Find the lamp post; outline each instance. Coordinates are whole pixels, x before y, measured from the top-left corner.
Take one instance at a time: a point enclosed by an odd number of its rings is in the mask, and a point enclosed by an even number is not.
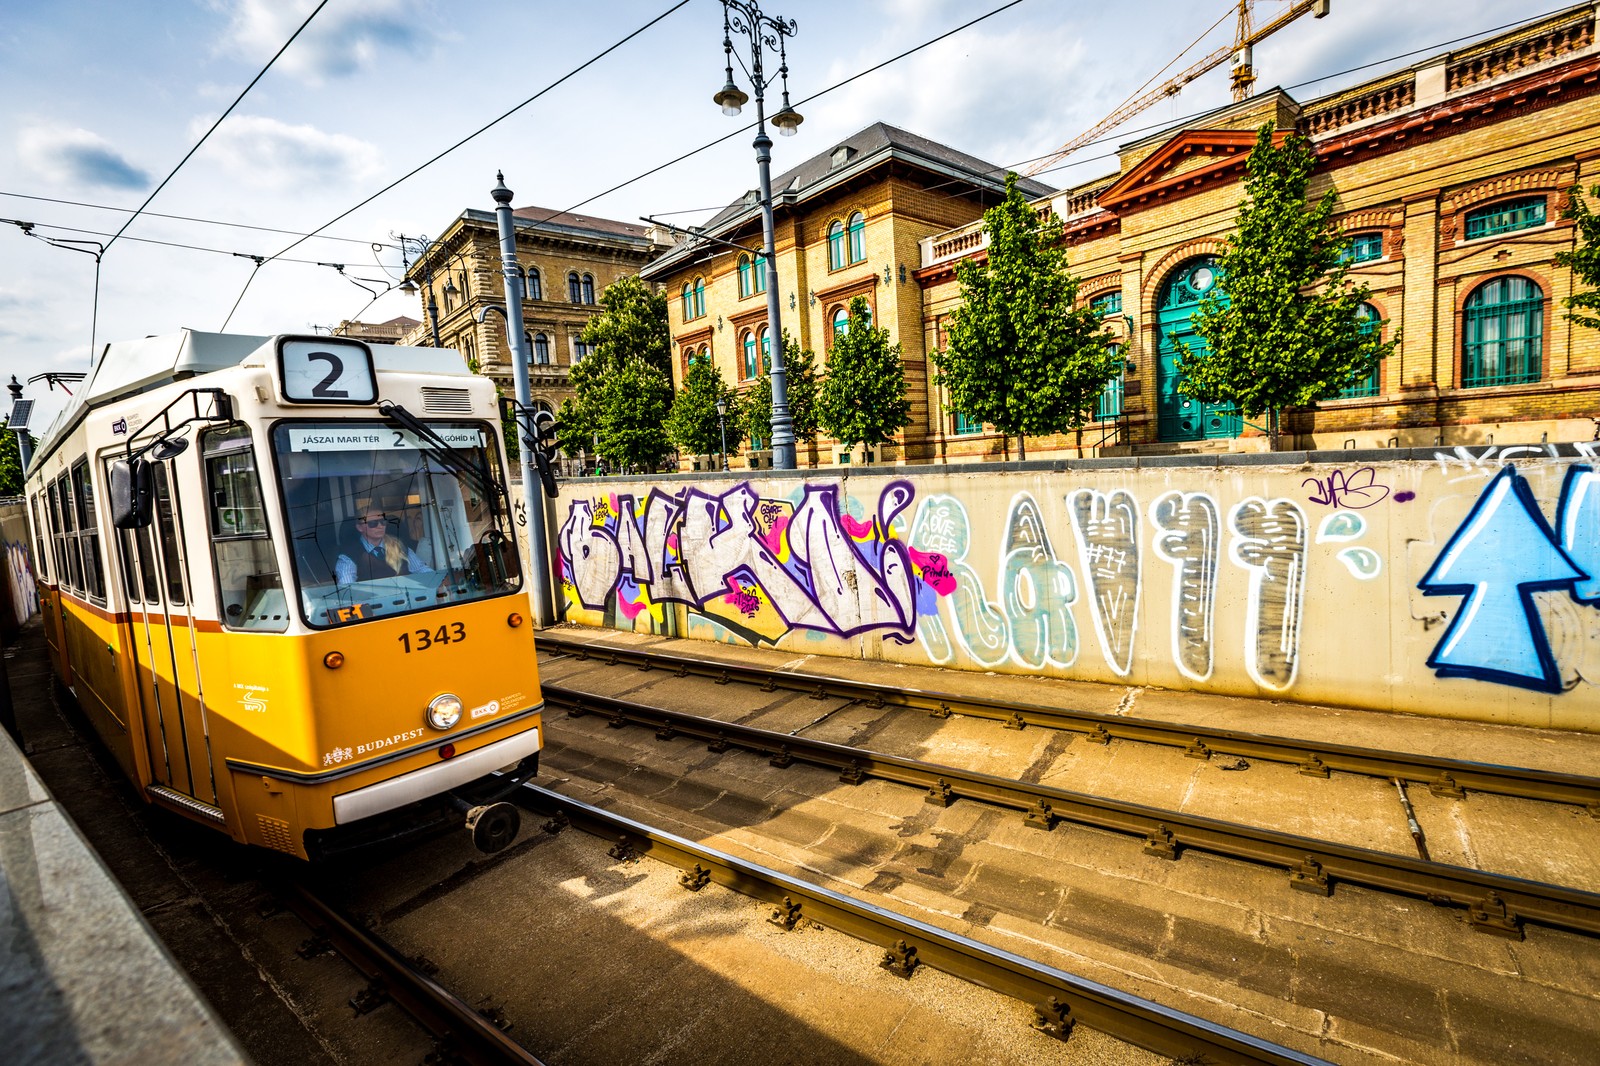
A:
[[[791,107],[788,97],[785,39],[798,31],[795,20],[766,15],[753,0],[723,0],[726,84],[713,98],[727,116],[737,116],[749,98],[733,81],[732,65],[735,54],[730,34],[736,30],[749,39],[750,63],[746,67],[742,53],[738,58],[753,87],[757,113],[757,134],[753,142],[757,158],[767,280],[768,331],[772,350],[771,386],[772,390],[771,434],[774,469],[795,469],[796,447],[786,388],[786,364],[780,323],[779,290],[775,260],[775,240],[770,177],[771,140],[765,128],[764,92],[774,79],[763,76],[763,53],[774,48],[781,63],[776,78],[782,86],[783,106],[771,119],[782,136],[793,136],[803,117]]]
[[[439,329],[438,305],[433,290],[432,243],[426,238],[411,238],[404,235],[396,235],[402,249],[403,263],[407,257],[408,241],[417,244],[419,248],[419,263],[423,271],[423,284],[427,291],[426,310],[429,318],[434,348],[442,347]],[[415,280],[406,277],[399,286],[400,291],[409,296],[418,292],[418,286]],[[461,291],[456,287],[452,276],[447,276],[443,290],[447,296],[457,296]],[[446,254],[465,264],[465,259],[458,253],[446,251]],[[409,272],[409,262],[405,268]]]
[[[724,398],[719,397],[715,405],[718,419],[721,442],[722,468],[726,472],[729,468],[727,448],[725,419],[727,404]]]

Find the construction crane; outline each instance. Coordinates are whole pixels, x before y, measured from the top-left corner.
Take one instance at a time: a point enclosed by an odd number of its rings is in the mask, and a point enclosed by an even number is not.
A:
[[[1216,50],[1159,85],[1126,101],[1094,127],[1064,144],[1055,152],[1030,164],[1024,171],[1024,175],[1035,175],[1051,168],[1073,152],[1163,99],[1175,95],[1188,83],[1219,66],[1231,57],[1235,60],[1231,73],[1233,100],[1245,100],[1252,94],[1256,76],[1253,64],[1253,46],[1308,12],[1318,19],[1328,15],[1330,0],[1298,0],[1289,9],[1259,28],[1253,27],[1253,0],[1239,0],[1237,7],[1237,30],[1233,44]]]

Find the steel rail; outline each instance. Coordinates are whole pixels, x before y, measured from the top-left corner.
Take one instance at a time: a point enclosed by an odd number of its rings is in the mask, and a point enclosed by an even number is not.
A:
[[[781,689],[807,693],[815,697],[856,700],[875,706],[897,705],[943,716],[953,713],[1002,721],[1010,726],[1035,725],[1081,733],[1102,744],[1114,738],[1181,747],[1199,759],[1221,754],[1294,764],[1306,775],[1326,777],[1331,770],[1425,784],[1437,795],[1459,797],[1466,790],[1586,806],[1592,815],[1600,818],[1600,777],[1456,759],[1164,721],[947,692],[711,660],[675,652],[597,644],[545,630],[536,636],[540,650],[557,650],[585,659],[712,678],[720,683],[739,682],[760,685],[766,692]]]
[[[749,897],[781,905],[772,921],[790,929],[801,919],[812,921],[889,949],[884,965],[905,977],[924,964],[1036,1006],[1036,1027],[1065,1040],[1077,1022],[1184,1062],[1324,1064],[1320,1059],[1006,951],[690,841],[527,782],[515,794],[516,801],[532,810],[561,817],[589,833],[623,842],[630,849],[687,871],[680,881],[693,889],[712,881]],[[547,824],[547,831],[559,831],[565,823]],[[888,964],[899,959],[900,969]]]
[[[1025,812],[1028,824],[1045,830],[1066,821],[1145,838],[1145,852],[1172,860],[1190,848],[1286,869],[1291,887],[1326,895],[1338,881],[1467,907],[1469,924],[1478,930],[1521,939],[1523,919],[1600,937],[1600,894],[1536,881],[1240,824],[816,740],[579,691],[546,681],[541,684],[546,701],[567,706],[574,717],[591,712],[609,716],[613,725],[639,724],[656,727],[658,738],[669,739],[681,735],[704,740],[716,751],[735,746],[765,755],[779,767],[798,760],[840,771],[841,780],[853,784],[867,775],[928,790],[928,801],[946,805],[961,797]]]
[[[462,1060],[480,1066],[544,1066],[539,1060],[489,1021],[426,974],[385,941],[352,922],[302,884],[277,886],[286,904],[361,972]]]

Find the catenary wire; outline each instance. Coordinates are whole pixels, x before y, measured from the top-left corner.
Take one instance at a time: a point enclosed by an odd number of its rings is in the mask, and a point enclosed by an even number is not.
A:
[[[243,89],[223,113],[191,148],[171,171],[132,214],[106,245],[106,252],[110,249],[139,215],[173,178],[230,114],[327,4],[329,0],[321,0],[294,32]]]
[[[286,235],[300,235],[298,230],[150,211],[143,211],[144,217],[196,223],[206,225]],[[127,214],[133,212],[131,208],[0,190],[0,196],[46,203]],[[369,246],[372,242],[360,239],[319,234],[316,239]]]

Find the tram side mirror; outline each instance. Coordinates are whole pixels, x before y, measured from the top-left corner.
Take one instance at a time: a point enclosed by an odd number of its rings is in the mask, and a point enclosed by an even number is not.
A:
[[[152,518],[153,476],[151,464],[142,458],[113,460],[110,470],[110,498],[114,528],[131,529],[148,527]]]

